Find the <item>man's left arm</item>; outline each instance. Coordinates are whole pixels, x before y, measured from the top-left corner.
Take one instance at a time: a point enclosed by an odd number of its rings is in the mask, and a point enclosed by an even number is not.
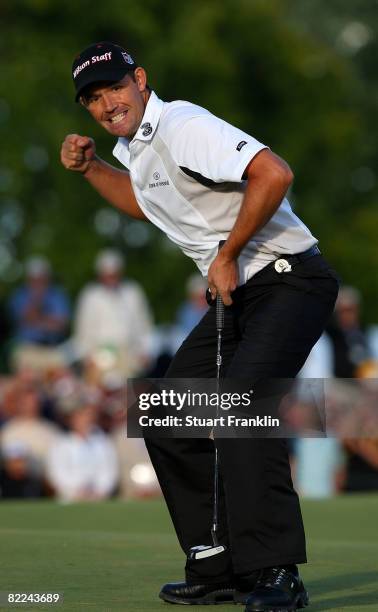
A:
[[[230,305],[232,301],[230,294],[238,286],[238,268],[237,259],[244,247],[249,241],[270,219],[278,209],[293,179],[293,174],[287,163],[268,149],[263,149],[251,160],[242,177],[248,180],[242,204],[236,220],[227,240],[208,270],[208,284],[214,299],[218,291],[225,305]]]

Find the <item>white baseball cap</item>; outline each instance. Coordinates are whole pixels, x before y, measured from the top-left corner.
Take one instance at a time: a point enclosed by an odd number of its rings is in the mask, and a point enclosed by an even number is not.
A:
[[[25,266],[25,272],[27,277],[34,278],[44,276],[49,276],[51,273],[51,266],[49,262],[46,258],[39,256],[32,256],[26,261]]]
[[[95,263],[95,269],[97,273],[111,273],[118,272],[122,270],[124,266],[124,259],[120,252],[110,249],[106,249],[101,251],[100,251],[96,258]]]

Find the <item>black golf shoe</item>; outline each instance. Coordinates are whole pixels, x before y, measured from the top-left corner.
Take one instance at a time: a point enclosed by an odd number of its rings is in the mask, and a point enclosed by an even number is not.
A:
[[[288,567],[274,567],[262,570],[260,577],[257,582],[256,586],[247,599],[245,612],[294,612],[307,606],[309,601],[308,595],[305,589],[302,581],[296,570],[291,571]]]
[[[189,585],[184,582],[179,583],[169,583],[163,586],[161,591],[159,597],[165,601],[173,604],[200,605],[213,605],[229,603],[234,603],[235,588],[229,583],[225,583],[201,585]]]
[[[257,570],[245,575],[237,575],[235,578],[235,586],[234,603],[246,604],[247,600],[250,595],[254,590],[256,588],[257,582],[261,574],[261,570]]]

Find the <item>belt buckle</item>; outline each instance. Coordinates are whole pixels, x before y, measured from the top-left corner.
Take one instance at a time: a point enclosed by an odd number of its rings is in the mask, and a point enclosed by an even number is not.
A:
[[[276,271],[278,274],[290,272],[292,271],[292,267],[288,260],[283,258],[282,258],[275,260],[274,267]]]

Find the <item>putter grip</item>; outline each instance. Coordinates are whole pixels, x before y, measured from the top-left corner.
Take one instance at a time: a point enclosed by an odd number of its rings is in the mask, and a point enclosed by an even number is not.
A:
[[[224,324],[224,305],[221,296],[217,293],[216,300],[216,327],[218,331],[223,330]]]
[[[219,331],[223,330],[224,326],[224,305],[221,297],[218,293],[216,299],[216,325],[217,331]],[[226,241],[224,240],[223,240],[219,242],[218,249],[218,253],[221,248],[222,248]]]

